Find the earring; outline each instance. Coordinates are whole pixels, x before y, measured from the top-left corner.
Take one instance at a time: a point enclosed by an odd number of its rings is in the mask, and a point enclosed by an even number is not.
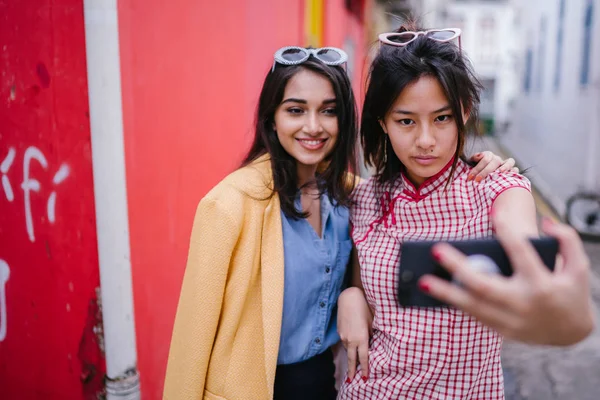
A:
[[[384,164],[387,164],[387,136],[384,140]]]

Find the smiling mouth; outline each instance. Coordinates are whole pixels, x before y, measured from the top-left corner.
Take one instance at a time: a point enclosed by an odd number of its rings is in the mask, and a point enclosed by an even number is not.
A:
[[[328,139],[327,138],[323,139],[300,139],[296,138],[296,139],[300,144],[302,147],[310,151],[313,151],[322,149],[325,145],[325,144]]]
[[[315,146],[323,143],[328,139],[295,139],[297,140],[303,144],[308,144],[306,145]]]

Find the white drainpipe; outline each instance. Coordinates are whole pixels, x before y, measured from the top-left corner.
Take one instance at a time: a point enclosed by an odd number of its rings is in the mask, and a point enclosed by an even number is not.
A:
[[[131,270],[123,130],[117,0],[84,0],[84,10],[92,154],[98,248],[101,289],[101,298],[106,364],[107,369],[106,388],[108,400],[139,399],[141,395],[137,367],[136,341]]]

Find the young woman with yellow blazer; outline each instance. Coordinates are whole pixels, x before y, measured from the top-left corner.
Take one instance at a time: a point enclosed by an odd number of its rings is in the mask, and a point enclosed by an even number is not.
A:
[[[200,201],[193,225],[188,260],[173,332],[164,390],[164,399],[334,399],[336,394],[331,346],[339,341],[336,326],[336,302],[343,285],[352,247],[349,235],[348,209],[355,178],[348,171],[356,171],[357,112],[349,79],[343,67],[347,57],[342,50],[334,48],[312,49],[287,47],[276,51],[272,70],[266,76],[258,104],[254,142],[241,167],[223,180]],[[513,159],[504,163],[497,157],[480,157],[479,172],[484,175],[497,168],[511,168]]]

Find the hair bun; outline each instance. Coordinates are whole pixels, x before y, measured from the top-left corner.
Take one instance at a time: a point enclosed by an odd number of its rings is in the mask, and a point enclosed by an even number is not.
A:
[[[414,32],[422,30],[419,26],[417,20],[408,20],[400,26],[395,32],[400,33],[410,31]]]

